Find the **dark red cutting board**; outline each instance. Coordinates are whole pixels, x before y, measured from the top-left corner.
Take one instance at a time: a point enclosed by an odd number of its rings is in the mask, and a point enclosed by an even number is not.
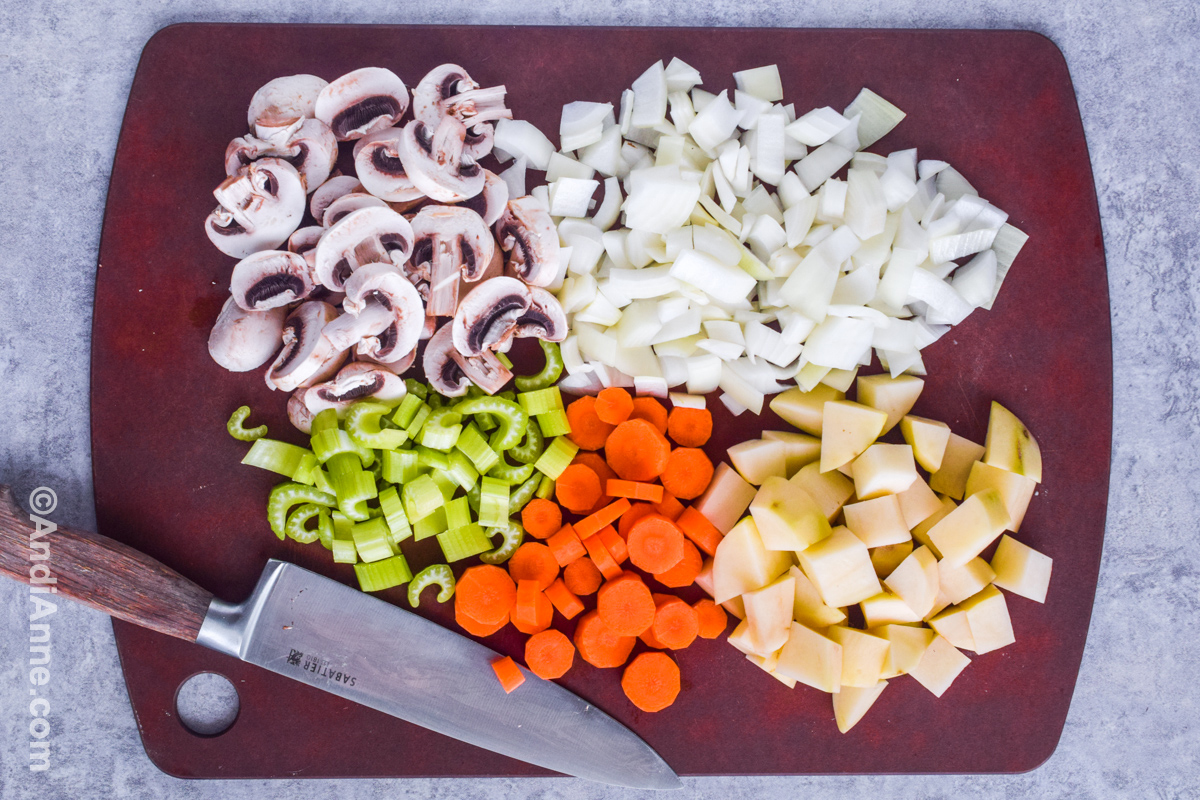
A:
[[[232,261],[215,250],[202,232],[228,140],[245,133],[245,109],[253,90],[273,77],[304,72],[330,79],[361,66],[389,66],[412,87],[431,66],[457,61],[484,85],[507,84],[510,108],[556,140],[560,108],[575,99],[617,102],[621,92],[654,60],[678,56],[701,70],[710,89],[732,88],[732,71],[773,63],[780,66],[787,98],[801,111],[826,104],[842,109],[865,84],[909,113],[874,151],[918,147],[921,158],[947,159],[1030,236],[992,312],[977,312],[924,353],[930,376],[915,413],[945,420],[958,432],[982,443],[990,400],[1000,400],[1025,421],[1041,442],[1046,476],[1019,536],[1056,560],[1047,605],[1009,597],[1017,644],[976,659],[940,701],[908,678],[895,680],[861,724],[844,737],[835,730],[828,696],[803,687],[788,691],[722,641],[701,641],[678,655],[685,688],[673,708],[652,716],[635,710],[619,691],[619,671],[598,671],[578,662],[563,683],[638,731],[681,774],[1016,772],[1035,768],[1054,751],[1064,723],[1084,647],[1100,561],[1106,510],[1112,407],[1110,322],[1101,230],[1085,139],[1066,64],[1052,41],[1028,32],[306,26],[204,24],[167,27],[147,43],[133,83],[110,186],[96,290],[92,372],[92,413],[95,492],[99,531],[148,553],[228,601],[246,597],[266,560],[274,555],[353,584],[351,568],[332,564],[324,548],[278,542],[265,524],[265,498],[275,476],[238,464],[246,448],[223,432],[230,411],[247,402],[277,436],[290,436],[282,395],[266,390],[260,372],[226,373],[207,357],[206,339],[227,291]],[[113,622],[127,684],[147,753],[162,770],[181,777],[474,776],[541,775],[544,771],[452,740],[193,645]],[[175,717],[173,696],[184,679],[203,670],[226,674],[240,690],[241,716],[227,733],[206,739],[189,733]],[[712,402],[719,432],[710,452],[781,424],[772,415],[731,417]],[[519,658],[523,639],[510,628],[488,643]],[[415,568],[433,560],[428,547],[408,551]],[[447,609],[422,607],[421,612],[448,624]],[[402,603],[402,590],[382,596]]]

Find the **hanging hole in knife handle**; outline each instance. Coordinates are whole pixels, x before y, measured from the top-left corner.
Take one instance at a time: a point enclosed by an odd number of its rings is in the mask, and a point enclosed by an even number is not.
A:
[[[39,524],[17,505],[9,487],[0,484],[0,574],[28,584],[33,578],[59,596],[72,599],[139,626],[189,641],[195,641],[212,597],[210,593],[150,557],[116,541],[95,533],[53,524],[49,519]],[[31,543],[48,543],[48,559],[40,559],[40,552],[31,549]]]
[[[183,727],[191,733],[206,738],[219,736],[231,728],[236,721],[240,708],[240,697],[234,684],[226,677],[217,673],[204,672],[193,675],[185,680],[176,691],[175,700],[176,715]]]

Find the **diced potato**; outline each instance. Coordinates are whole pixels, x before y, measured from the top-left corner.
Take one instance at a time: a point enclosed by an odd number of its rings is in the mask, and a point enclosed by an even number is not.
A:
[[[965,497],[966,483],[972,464],[984,456],[984,447],[956,434],[951,433],[949,437],[939,469],[931,474],[929,484],[934,491],[948,495],[956,500],[961,500]]]
[[[1014,539],[1006,534],[1000,540],[990,565],[995,575],[993,584],[1013,593],[1040,603],[1044,603],[1048,589],[1053,563],[1051,558]]]
[[[736,596],[720,604],[730,615],[740,620],[745,620],[746,614],[743,602],[741,596]]]
[[[754,654],[755,645],[750,634],[750,629],[748,621],[742,620],[727,637],[729,643],[737,649],[745,654],[750,655]]]
[[[943,508],[943,503],[928,485],[924,479],[918,476],[907,489],[897,494],[897,497],[906,526],[911,529],[920,524]]]
[[[938,577],[940,590],[950,604],[957,604],[977,593],[994,581],[995,573],[989,564],[981,558],[976,557],[961,567],[954,567],[943,561],[938,563]]]
[[[876,634],[888,640],[890,645],[883,669],[883,678],[888,679],[910,672],[919,662],[936,635],[934,631],[928,628],[901,624],[888,624],[875,631]]]
[[[846,733],[858,723],[879,697],[888,684],[887,680],[880,680],[875,686],[868,688],[844,687],[832,696],[833,707],[837,726],[841,733]]]
[[[742,597],[750,630],[749,637],[755,654],[766,656],[779,650],[787,640],[792,620],[795,591],[795,579],[786,574],[759,590],[744,593]]]
[[[744,479],[754,485],[760,485],[769,477],[775,476],[786,479],[786,446],[783,442],[755,439],[740,443],[728,448],[727,453],[730,461]]]
[[[916,613],[898,596],[892,592],[884,591],[860,602],[860,607],[867,627],[872,628],[892,624],[918,623],[922,621],[922,616]]]
[[[845,393],[820,383],[810,391],[806,392],[798,388],[789,389],[775,396],[768,407],[782,419],[803,431],[817,437],[822,436],[824,405],[827,401],[844,400]]]
[[[782,431],[764,430],[761,437],[765,440],[783,441],[785,448],[785,453],[787,477],[791,477],[805,465],[819,460],[820,452],[820,439],[807,434],[789,431]]]
[[[713,478],[708,488],[694,504],[695,508],[709,520],[722,533],[728,533],[742,517],[756,493],[755,488],[748,483],[728,464],[721,462],[715,468]]]
[[[791,485],[810,494],[830,521],[838,514],[844,504],[854,493],[853,483],[837,472],[822,473],[816,462],[803,466],[790,481]]]
[[[910,531],[905,524],[898,500],[895,495],[886,495],[875,499],[846,505],[843,510],[847,527],[869,548],[901,543],[911,539]]]
[[[914,548],[914,543],[911,539],[900,543],[878,547],[870,549],[871,560],[877,576],[881,579],[891,574],[912,552]]]
[[[974,651],[975,645],[965,609],[959,606],[952,606],[932,617],[929,621],[930,626],[940,635],[957,648]]]
[[[951,434],[949,426],[944,422],[911,415],[907,415],[900,423],[901,431],[905,441],[913,448],[916,461],[928,472],[933,473],[939,471]]]
[[[907,673],[937,697],[941,697],[961,672],[970,663],[970,659],[957,650],[943,637],[937,636],[927,648],[916,666]]]
[[[975,557],[1000,536],[1009,524],[1008,514],[1002,499],[996,490],[989,489],[970,496],[957,508],[929,530],[929,537],[948,566],[962,566]]]
[[[842,626],[832,626],[826,630],[826,636],[842,646],[842,671],[840,680],[842,687],[852,687],[867,688],[873,687],[880,679],[889,645],[887,640],[864,631]]]
[[[792,565],[788,573],[794,580],[793,620],[813,629],[820,629],[846,621],[846,615],[839,608],[828,606],[823,602],[817,589],[798,567]]]
[[[911,446],[876,443],[867,448],[853,463],[853,476],[856,496],[861,500],[868,500],[890,494],[898,494],[909,489],[918,478]]]
[[[985,444],[985,455],[981,457],[987,464],[1025,476],[1039,483],[1042,479],[1042,462],[1040,448],[1033,436],[1020,420],[1007,409],[993,400],[991,405],[988,428]]]
[[[918,620],[924,617],[932,608],[937,596],[939,584],[939,568],[938,561],[927,547],[919,547],[883,581],[888,590],[898,595],[916,615]]]
[[[821,442],[820,471],[826,473],[853,460],[868,448],[880,435],[887,420],[886,413],[855,402],[841,400],[827,402],[825,406]]]
[[[924,382],[921,378],[910,375],[901,375],[893,378],[887,373],[859,377],[857,383],[857,398],[859,402],[887,413],[888,417],[882,432],[887,433],[913,408],[924,386]]]
[[[880,592],[881,586],[872,566],[867,548],[858,538],[845,527],[837,527],[830,537],[811,546],[798,554],[801,568],[817,588],[825,605],[841,608],[860,602]]]
[[[798,623],[793,622],[787,642],[782,649],[776,668],[777,673],[822,691],[833,693],[839,690],[842,671],[842,646],[829,638]]]
[[[935,525],[956,509],[958,504],[947,496],[939,496],[940,509],[932,514],[912,529],[913,539],[922,545],[929,547],[936,557],[941,558],[941,553],[929,538],[928,533]]]
[[[967,480],[965,492],[968,496],[990,488],[998,491],[1005,504],[1010,520],[1009,530],[1017,533],[1037,486],[1037,482],[1026,476],[991,466],[981,461],[976,461],[972,466]]]
[[[713,583],[713,557],[706,558],[702,565],[702,569],[695,579],[695,584],[710,597],[715,597],[715,591]]]
[[[718,546],[713,559],[713,584],[715,601],[721,603],[740,595],[760,589],[788,570],[792,562],[789,553],[766,550],[752,517],[746,517],[725,536]]]
[[[958,606],[966,615],[975,647],[975,652],[981,654],[993,651],[1016,642],[1005,597],[995,586],[988,585],[980,592],[964,601]]]
[[[766,479],[750,504],[749,509],[767,550],[798,551],[831,535],[831,527],[822,509],[807,491],[793,486],[788,480],[775,476]]]

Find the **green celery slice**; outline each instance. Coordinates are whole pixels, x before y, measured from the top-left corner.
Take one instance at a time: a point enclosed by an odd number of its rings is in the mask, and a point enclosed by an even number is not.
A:
[[[397,489],[392,486],[379,493],[380,506],[391,532],[392,543],[397,544],[413,535],[410,525]]]
[[[509,514],[509,484],[501,480],[485,476],[481,480],[480,508],[478,518],[479,524],[485,527],[500,527],[508,524]]]
[[[285,528],[286,537],[303,544],[310,543],[326,537],[332,538],[332,522],[327,508],[316,504],[308,503],[295,508],[288,517]],[[318,517],[318,524],[316,528],[308,529],[305,524],[314,517]]]
[[[444,452],[453,449],[457,442],[462,429],[461,420],[463,416],[451,407],[442,407],[431,412],[427,418],[421,430],[420,444],[431,449]]]
[[[534,464],[544,450],[545,444],[543,434],[538,422],[531,419],[527,426],[524,441],[519,445],[512,448],[508,451],[514,460],[524,464]]]
[[[420,541],[437,535],[448,530],[445,508],[440,506],[432,513],[414,523],[414,541]]]
[[[448,477],[462,489],[469,490],[473,487],[479,478],[479,474],[470,460],[461,450],[455,449],[448,454],[449,468],[447,472]]]
[[[554,386],[522,393],[517,395],[517,399],[529,415],[536,416],[558,410],[563,410],[564,406],[560,390]]]
[[[556,480],[573,460],[578,451],[578,447],[565,436],[560,436],[554,439],[534,465],[537,470],[551,478]]]
[[[473,521],[471,517],[471,511],[466,497],[460,497],[450,501],[444,506],[447,529],[451,530],[468,525]]]
[[[336,409],[331,408],[323,410],[314,416],[310,428],[310,436],[314,436],[325,430],[339,428],[339,421],[337,415]]]
[[[396,449],[406,442],[408,435],[405,431],[393,428],[384,429],[380,426],[383,416],[391,411],[392,407],[383,403],[360,401],[351,405],[347,413],[345,422],[347,431],[355,442],[364,447],[379,449]]]
[[[267,435],[268,429],[266,424],[247,429],[242,425],[251,413],[249,406],[243,405],[234,411],[227,422],[227,430],[232,437],[240,441],[253,441],[258,440]]]
[[[437,538],[447,562],[455,562],[484,552],[492,548],[491,542],[479,524],[473,523],[462,528],[438,534]]]
[[[359,556],[363,562],[371,562],[378,561],[391,557],[395,553],[391,540],[391,533],[384,517],[377,517],[355,524],[350,532]]]
[[[421,592],[427,587],[433,585],[438,585],[440,589],[436,597],[437,603],[446,603],[453,597],[456,583],[452,570],[447,564],[435,564],[427,567],[414,576],[408,586],[408,599],[413,609],[418,607]]]
[[[422,475],[403,486],[401,494],[409,521],[413,523],[427,516],[443,505],[444,498],[437,484],[427,475]]]
[[[536,497],[543,499],[549,499],[554,496],[555,484],[555,479],[543,475],[536,492]]]
[[[533,464],[510,465],[503,458],[487,473],[488,477],[498,479],[510,485],[516,485],[528,479],[534,470]]]
[[[545,437],[553,437],[565,435],[571,433],[571,427],[568,416],[564,410],[558,409],[537,416],[537,420],[542,432]]]
[[[373,592],[380,591],[401,585],[411,580],[412,575],[406,560],[402,554],[397,554],[388,558],[371,563],[359,563],[354,566],[360,587],[365,592]]]
[[[531,376],[517,376],[514,383],[517,389],[522,392],[543,389],[556,383],[561,376],[564,364],[558,344],[544,340],[539,340],[538,342],[544,355],[545,361],[542,370]]]
[[[295,475],[304,462],[304,456],[314,454],[310,450],[280,441],[266,438],[258,438],[252,445],[240,463],[277,473],[293,480]]]
[[[333,495],[320,491],[316,488],[293,482],[279,484],[272,489],[269,495],[267,510],[268,521],[272,530],[280,540],[285,538],[286,523],[289,510],[294,505],[302,503],[312,503],[332,508],[337,504],[337,498]]]
[[[503,538],[502,543],[493,550],[480,554],[480,560],[488,564],[498,565],[509,560],[520,546],[524,537],[524,528],[515,521],[510,520],[505,526],[492,528],[487,531],[488,537],[500,534]]]
[[[461,402],[455,407],[458,412],[465,415],[484,412],[495,414],[500,420],[499,431],[492,436],[491,446],[498,450],[507,450],[517,445],[524,436],[529,417],[528,413],[517,403],[497,395],[493,397],[485,397],[471,398]]]
[[[518,487],[510,496],[509,503],[509,510],[510,516],[516,515],[532,499],[544,476],[531,470],[531,474]]]
[[[462,431],[456,444],[456,449],[469,458],[477,471],[484,474],[494,466],[499,460],[499,456],[491,447],[474,424],[468,424]]]
[[[420,467],[417,453],[410,450],[383,450],[381,454],[382,474],[383,479],[390,483],[397,484],[404,484],[416,478],[420,473]]]

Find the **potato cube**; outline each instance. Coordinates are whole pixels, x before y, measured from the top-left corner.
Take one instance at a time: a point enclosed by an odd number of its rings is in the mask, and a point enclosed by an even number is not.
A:
[[[928,472],[933,473],[940,469],[951,434],[949,426],[944,422],[911,415],[907,415],[901,422],[901,432],[906,442],[913,447],[915,460]]]
[[[898,494],[908,489],[918,477],[911,447],[907,445],[900,445],[876,443],[867,448],[861,455],[852,462],[856,496],[861,500],[868,500],[890,494]]]
[[[934,491],[948,495],[956,500],[961,500],[965,497],[967,479],[973,463],[983,458],[984,447],[951,432],[939,470],[931,474],[929,484]]]
[[[920,544],[929,547],[936,557],[941,558],[941,553],[929,538],[928,532],[940,521],[957,508],[958,504],[947,496],[943,495],[938,497],[942,507],[912,529],[913,540]]]
[[[875,499],[862,501],[844,506],[843,510],[847,527],[870,548],[900,543],[912,539],[911,534],[904,520],[897,497],[893,495],[885,495]]]
[[[765,440],[783,441],[785,450],[785,467],[789,478],[793,476],[801,467],[819,460],[820,450],[820,438],[806,434],[790,431],[782,431],[764,430],[761,437]]]
[[[914,550],[883,582],[886,588],[901,598],[916,616],[919,622],[932,608],[937,596],[940,581],[938,561],[927,547],[923,546]]]
[[[832,693],[839,691],[842,671],[842,649],[841,645],[827,637],[793,621],[787,642],[782,649],[775,669],[776,673],[825,692]]]
[[[743,619],[727,637],[727,641],[738,650],[748,655],[753,654],[756,647],[751,636],[749,622]]]
[[[944,504],[923,478],[917,477],[907,489],[897,494],[897,497],[906,526],[911,530],[942,509]]]
[[[878,577],[882,579],[891,574],[900,563],[911,554],[914,548],[914,543],[911,539],[900,543],[878,547],[870,549],[872,563]]]
[[[873,632],[889,641],[890,645],[883,669],[883,678],[887,679],[910,672],[920,661],[922,656],[937,634],[929,628],[898,624],[888,624]]]
[[[1051,558],[1017,541],[1006,534],[1000,540],[990,566],[994,573],[994,584],[1013,593],[1040,603],[1045,603],[1053,563]]]
[[[917,623],[922,621],[922,616],[916,613],[897,595],[887,591],[882,592],[860,602],[860,607],[867,627],[871,629],[890,624]]]
[[[794,580],[795,593],[792,614],[793,620],[813,629],[822,629],[831,625],[840,624],[846,620],[846,615],[838,608],[826,605],[822,600],[816,587],[800,569],[793,565],[788,573]]]
[[[981,654],[993,651],[1016,642],[1005,597],[995,586],[990,585],[975,595],[962,602],[957,608],[965,612],[975,646],[975,652]]]
[[[859,402],[887,413],[887,419],[882,433],[888,433],[912,409],[923,389],[924,382],[921,378],[910,375],[902,375],[892,378],[888,373],[859,377],[857,381],[857,398]]]
[[[836,724],[841,733],[846,733],[858,723],[879,697],[888,684],[886,680],[880,680],[875,686],[868,688],[844,687],[832,696]]]
[[[842,664],[841,683],[842,687],[871,688],[880,680],[885,658],[890,645],[887,640],[864,631],[842,626],[833,626],[826,630],[826,636],[842,646]]]
[[[926,649],[917,665],[907,673],[937,697],[941,697],[960,673],[970,663],[970,659],[957,650],[943,637],[937,635]]]
[[[783,442],[755,439],[739,443],[728,448],[727,453],[730,461],[741,476],[752,485],[760,485],[770,476],[786,477],[786,446]]]
[[[823,428],[824,405],[827,401],[844,399],[845,393],[824,385],[817,385],[810,391],[806,392],[798,388],[789,389],[777,395],[771,400],[769,407],[782,419],[799,429],[814,436],[821,437]]]
[[[951,567],[944,561],[938,563],[938,574],[940,590],[950,604],[957,604],[977,593],[994,580],[996,574],[987,562],[977,556],[962,567]]]
[[[696,509],[724,534],[729,532],[742,517],[756,493],[755,488],[744,480],[734,469],[724,462],[720,462],[715,468],[713,478],[707,489],[693,505]]]
[[[958,606],[951,606],[929,620],[930,626],[940,635],[957,648],[974,651],[976,647],[971,631],[966,610]]]
[[[929,530],[929,537],[948,566],[961,566],[980,554],[984,549],[1003,533],[1009,523],[1008,514],[1002,499],[996,490],[989,489],[970,496],[957,508]]]
[[[1010,518],[1009,530],[1017,533],[1037,486],[1037,482],[1028,477],[977,461],[972,466],[967,480],[965,492],[968,496],[989,488],[997,490],[1004,502]]]
[[[826,473],[853,460],[868,448],[880,435],[887,420],[886,413],[855,402],[841,400],[826,402],[824,410],[824,419],[821,437],[820,471]]]
[[[805,574],[817,588],[825,604],[834,607],[845,607],[862,601],[880,592],[881,586],[872,566],[867,548],[848,528],[838,526],[831,536],[811,546],[798,554],[800,565]]]
[[[772,476],[765,479],[749,508],[767,550],[799,551],[831,535],[831,527],[822,509],[807,491],[793,486],[789,481],[781,477]]]
[[[780,649],[786,641],[792,620],[795,591],[795,580],[789,575],[785,575],[759,590],[744,593],[742,597],[750,630],[750,637],[754,654],[765,656]]]
[[[713,557],[713,585],[715,602],[722,603],[739,595],[760,589],[785,572],[792,563],[789,553],[766,550],[753,519],[747,516],[731,530],[720,542]]]
[[[836,472],[821,473],[818,463],[814,462],[804,466],[788,481],[794,488],[804,490],[815,500],[828,520],[832,520],[838,513],[844,504],[854,493],[853,483],[844,476]]]

